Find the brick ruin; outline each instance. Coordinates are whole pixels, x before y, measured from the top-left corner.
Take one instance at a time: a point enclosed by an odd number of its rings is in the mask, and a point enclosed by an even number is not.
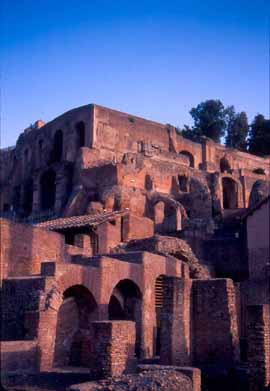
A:
[[[51,372],[56,368],[87,367],[93,377],[105,377],[135,371],[139,363],[153,360],[164,369],[167,365],[198,376],[197,368],[218,367],[228,372],[246,367],[251,391],[269,386],[270,379],[269,314],[270,265],[269,248],[269,204],[268,187],[270,172],[270,157],[262,158],[225,147],[205,138],[201,143],[195,143],[180,136],[172,125],[164,125],[95,105],[88,105],[70,111],[46,124],[39,120],[19,136],[15,147],[1,150],[1,284],[2,306],[2,358],[4,378],[11,374]],[[200,391],[198,378],[193,390]]]

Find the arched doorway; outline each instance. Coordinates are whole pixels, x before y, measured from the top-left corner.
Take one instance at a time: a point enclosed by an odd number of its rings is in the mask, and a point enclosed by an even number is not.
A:
[[[53,146],[51,160],[53,162],[60,162],[62,158],[63,150],[63,133],[60,129],[55,132],[53,142]]]
[[[109,320],[128,320],[135,321],[136,325],[136,332],[135,353],[137,357],[140,357],[141,333],[141,316],[142,295],[139,288],[133,281],[128,279],[124,279],[119,282],[114,288],[110,298],[109,305]]]
[[[42,174],[40,181],[40,202],[41,210],[45,211],[46,210],[52,210],[54,209],[56,194],[56,175],[54,170],[51,169],[46,171]]]
[[[155,287],[155,305],[156,321],[154,345],[154,349],[153,349],[155,356],[159,356],[160,354],[161,342],[160,338],[161,322],[161,313],[163,305],[163,291],[164,279],[164,275],[161,275],[156,278]]]
[[[192,154],[190,152],[186,151],[181,151],[180,150],[179,155],[182,155],[188,158],[189,163],[189,167],[190,167],[194,168],[195,164],[194,166],[194,158]]]
[[[232,178],[224,177],[223,179],[222,177],[222,182],[223,202],[223,208],[226,209],[234,209],[238,208],[238,189],[237,182],[235,182]]]
[[[57,319],[56,334],[54,353],[54,367],[79,366],[89,367],[90,353],[90,342],[89,328],[90,322],[94,320],[97,307],[97,304],[91,292],[85,287],[81,285],[74,285],[66,290],[63,295],[63,301],[58,311]]]

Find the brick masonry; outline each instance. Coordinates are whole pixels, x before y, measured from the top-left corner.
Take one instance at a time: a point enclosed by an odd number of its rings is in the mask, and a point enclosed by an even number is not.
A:
[[[248,352],[248,361],[250,381],[250,391],[259,391],[270,385],[270,314],[269,305],[252,305],[248,307],[248,323],[247,330]]]
[[[129,373],[135,370],[136,361],[135,360],[135,326],[134,322],[126,321],[102,321],[98,322],[93,322],[91,325],[92,340],[96,342],[92,346],[92,370],[98,377],[105,377],[118,376],[124,373]]]

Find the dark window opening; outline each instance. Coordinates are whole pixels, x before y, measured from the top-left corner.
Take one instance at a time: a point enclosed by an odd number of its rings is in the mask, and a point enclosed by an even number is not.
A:
[[[29,216],[30,215],[32,211],[33,201],[33,180],[31,179],[24,184],[23,191],[23,212],[25,216]]]
[[[11,204],[5,203],[3,206],[3,211],[5,212],[9,212],[11,210],[10,205]]]
[[[222,180],[223,200],[223,208],[226,209],[234,209],[238,208],[238,201],[237,184],[233,179],[229,178],[223,178]]]
[[[93,232],[90,232],[90,242],[92,250],[92,254],[93,256],[98,254],[99,250],[99,241],[98,236],[95,232],[91,231]]]
[[[54,208],[55,201],[56,195],[56,176],[55,172],[51,169],[45,172],[44,172],[41,178],[40,185],[40,190],[41,210],[53,210]]]
[[[253,173],[260,175],[265,175],[265,170],[261,168],[257,168],[253,170]]]
[[[180,154],[178,155],[182,155],[188,158],[189,163],[189,167],[190,167],[194,168],[195,164],[194,166],[194,158],[192,154],[190,152],[186,151],[182,151],[178,153]]]
[[[145,189],[149,191],[151,191],[153,188],[153,183],[150,175],[147,174],[145,177]]]
[[[179,175],[178,177],[179,187],[180,191],[187,192],[188,190],[188,178],[184,175]]]
[[[221,159],[220,162],[220,170],[222,173],[225,172],[229,172],[229,173],[231,172],[231,168],[228,160],[225,157]]]
[[[21,198],[21,188],[18,184],[18,186],[15,186],[13,190],[12,203],[13,207],[15,212],[18,212],[20,208]]]
[[[76,123],[76,128],[77,144],[78,148],[85,146],[85,125],[83,121]]]
[[[52,162],[60,162],[62,158],[63,150],[63,134],[62,130],[57,130],[54,136],[53,147],[51,159]]]
[[[75,241],[75,236],[73,232],[67,231],[67,233],[66,231],[64,235],[65,239],[65,243],[69,245],[74,245]]]

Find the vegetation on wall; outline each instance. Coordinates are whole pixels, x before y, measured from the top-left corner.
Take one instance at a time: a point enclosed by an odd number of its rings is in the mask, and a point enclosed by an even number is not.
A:
[[[200,142],[203,137],[207,137],[218,143],[224,141],[226,146],[230,148],[235,148],[239,150],[249,152],[261,156],[270,155],[270,121],[260,114],[256,115],[252,123],[249,125],[247,114],[244,112],[237,113],[234,106],[225,107],[220,100],[211,99],[202,102],[190,110],[194,123],[192,126],[185,125],[182,129],[177,128],[177,132],[184,137],[196,142]]]

